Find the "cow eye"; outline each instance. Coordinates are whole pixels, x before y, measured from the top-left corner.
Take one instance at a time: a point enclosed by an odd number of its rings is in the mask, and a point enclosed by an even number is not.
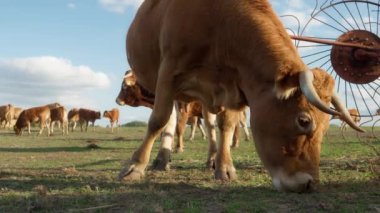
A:
[[[122,89],[126,89],[127,87],[124,81],[122,84]]]

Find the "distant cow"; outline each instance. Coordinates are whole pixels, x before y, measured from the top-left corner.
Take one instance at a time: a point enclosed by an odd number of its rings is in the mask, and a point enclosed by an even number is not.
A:
[[[250,136],[249,131],[247,125],[247,121],[246,112],[247,111],[243,110],[239,113],[238,123],[235,127],[235,129],[234,133],[231,147],[233,147],[234,148],[239,146],[240,127],[242,127],[245,135],[245,141],[249,141]]]
[[[93,130],[94,132],[95,128],[94,124],[96,120],[101,118],[101,114],[100,111],[92,111],[94,110],[80,108],[79,111],[79,121],[81,128],[82,133],[83,131],[83,125],[85,122],[85,131],[87,132],[88,127],[89,123],[90,122],[91,122],[93,127]]]
[[[190,125],[191,129],[190,135],[189,137],[189,141],[193,141],[194,140],[196,127],[198,127],[201,132],[202,138],[205,139],[207,138],[207,136],[204,129],[202,125],[202,121],[200,117],[196,116],[191,116],[193,117],[189,117],[187,124]]]
[[[356,125],[359,125],[361,118],[359,113],[357,109],[355,108],[351,108],[349,109],[348,110],[348,111],[353,121],[354,121]],[[338,117],[340,116],[332,116],[331,120],[332,119],[339,119],[342,121],[340,128],[342,130],[346,129],[347,125],[347,123],[341,119]]]
[[[12,118],[12,111],[14,111],[14,106],[10,104],[5,105],[1,106],[0,107],[0,125],[2,125],[4,121],[4,129],[8,124],[10,125]]]
[[[27,127],[28,129],[28,133],[31,134],[30,129],[30,127],[31,123],[38,122],[40,123],[40,130],[38,134],[39,136],[42,132],[45,127],[47,128],[47,133],[48,137],[50,134],[50,130],[49,126],[50,122],[50,109],[46,106],[42,106],[40,107],[36,107],[27,109],[21,112],[20,116],[18,118],[14,127],[14,132],[15,130],[16,135],[21,135],[22,133],[23,128]]]
[[[50,110],[54,109],[58,107],[59,107],[63,106],[59,103],[57,102],[49,104],[45,105],[48,107],[49,107]],[[58,121],[57,124],[59,129],[60,127],[61,129],[61,122]],[[55,121],[52,125],[53,130],[52,128],[51,130],[53,131],[54,127]]]
[[[79,109],[75,108],[71,109],[68,113],[68,125],[72,127],[72,133],[76,127],[77,123],[77,121],[78,123],[80,119],[79,116]]]
[[[62,129],[62,134],[65,135],[65,134],[68,135],[68,114],[66,109],[62,106],[58,107],[50,109],[51,115],[50,114],[51,119],[50,128],[52,134],[54,131],[54,123],[58,121],[59,122],[63,125],[61,125]]]
[[[119,110],[116,108],[111,109],[113,110],[108,111],[104,111],[103,115],[104,116],[102,117],[109,118],[111,126],[111,132],[113,132],[114,125],[116,125],[116,128],[118,128],[119,116]]]

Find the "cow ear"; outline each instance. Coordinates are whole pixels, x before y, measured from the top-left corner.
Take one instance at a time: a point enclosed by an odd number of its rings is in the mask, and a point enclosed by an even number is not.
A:
[[[130,70],[126,72],[124,77],[124,81],[125,85],[130,86],[131,86],[135,85],[136,81],[136,77],[131,70]]]
[[[297,73],[289,73],[280,77],[277,80],[276,78],[275,88],[274,88],[276,95],[278,99],[283,99],[285,100],[292,96],[297,90],[299,87],[299,72]]]

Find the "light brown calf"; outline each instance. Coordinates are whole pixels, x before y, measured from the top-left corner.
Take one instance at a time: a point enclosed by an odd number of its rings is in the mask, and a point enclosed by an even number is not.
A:
[[[1,127],[4,121],[4,124],[3,128],[4,128],[8,125],[9,127],[11,124],[12,117],[13,113],[12,113],[14,110],[14,106],[10,104],[5,105],[1,106],[0,107],[0,123]]]
[[[47,128],[47,136],[51,135],[50,134],[50,130],[49,126],[50,122],[50,109],[46,106],[42,106],[40,107],[36,107],[27,109],[21,112],[20,116],[18,118],[14,127],[14,132],[15,130],[16,135],[21,135],[22,133],[23,128],[27,127],[28,129],[28,133],[31,134],[30,129],[30,127],[31,123],[38,122],[40,123],[40,130],[38,134],[39,136],[42,132],[45,127]]]
[[[113,110],[108,111],[104,111],[103,115],[104,116],[102,117],[109,118],[111,126],[111,131],[113,134],[113,129],[115,125],[118,131],[119,114],[119,110],[116,108],[111,109]]]

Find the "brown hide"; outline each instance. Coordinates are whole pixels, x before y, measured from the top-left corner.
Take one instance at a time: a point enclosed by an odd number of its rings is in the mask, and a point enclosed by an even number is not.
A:
[[[251,112],[250,121],[256,148],[262,161],[272,178],[273,184],[277,190],[302,192],[309,190],[312,184],[319,181],[319,163],[320,149],[323,133],[327,130],[329,117],[310,104],[300,89],[300,83],[305,75],[310,73],[300,57],[287,32],[267,0],[241,0],[237,1],[225,0],[177,0],[145,0],[141,6],[128,32],[126,45],[129,63],[142,87],[155,94],[153,111],[149,121],[148,130],[143,142],[134,154],[128,166],[119,174],[126,179],[140,176],[146,167],[153,142],[170,118],[174,100],[188,101],[199,100],[208,111],[217,113],[226,108],[232,111],[223,112],[227,118],[218,126],[222,129],[215,168],[215,177],[221,179],[232,179],[236,174],[230,153],[228,142],[232,137],[235,120],[237,111],[248,105]],[[335,81],[325,72],[316,68],[313,72],[315,89],[326,106],[330,104]]]
[[[83,131],[83,124],[86,123],[85,130],[87,133],[87,128],[89,124],[89,122],[91,122],[93,127],[94,127],[95,120],[100,119],[101,117],[101,113],[98,111],[91,110],[87,109],[80,108],[79,111],[79,116],[80,120],[79,120],[81,127],[81,131]]]
[[[29,128],[31,123],[38,122],[40,123],[41,128],[39,134],[41,134],[43,130],[44,127],[46,126],[48,130],[48,135],[50,135],[49,125],[50,121],[50,109],[46,106],[42,106],[40,107],[36,107],[27,109],[21,112],[21,113],[18,118],[14,127],[14,128],[16,135],[20,135],[22,131],[23,128],[27,127]],[[30,128],[29,130],[28,128],[29,132],[30,134]]]

